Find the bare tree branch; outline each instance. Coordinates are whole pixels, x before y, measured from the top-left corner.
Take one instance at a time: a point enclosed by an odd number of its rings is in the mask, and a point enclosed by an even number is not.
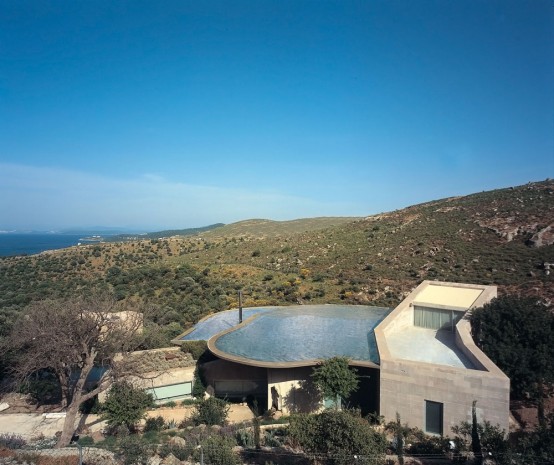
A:
[[[17,362],[13,369],[14,378],[21,382],[37,372],[47,371],[57,376],[62,392],[63,404],[66,409],[66,419],[57,447],[64,447],[69,443],[74,432],[74,424],[81,404],[109,387],[115,379],[132,375],[132,364],[127,363],[127,355],[141,344],[143,314],[136,312],[124,312],[112,297],[106,294],[94,294],[86,297],[76,297],[65,300],[48,300],[32,303],[26,310],[5,343],[3,348],[17,354]],[[88,385],[87,381],[94,367],[105,367],[107,371],[94,388]]]

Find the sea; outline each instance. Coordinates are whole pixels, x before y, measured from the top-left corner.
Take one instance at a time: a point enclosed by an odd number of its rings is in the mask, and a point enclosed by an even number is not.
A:
[[[79,243],[90,243],[82,240],[88,235],[50,233],[0,233],[0,256],[28,255],[35,254],[48,250],[52,250],[64,248],[77,245]]]

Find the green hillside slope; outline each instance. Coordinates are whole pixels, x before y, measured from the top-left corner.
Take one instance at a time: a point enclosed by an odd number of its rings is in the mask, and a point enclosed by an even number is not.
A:
[[[548,181],[420,204],[405,209],[364,218],[319,218],[280,222],[265,220],[250,220],[220,227],[193,236],[88,245],[24,257],[0,258],[0,331],[25,304],[35,299],[64,296],[96,287],[105,287],[113,290],[118,298],[129,305],[148,304],[155,309],[151,324],[156,336],[150,343],[160,344],[191,325],[205,314],[234,306],[238,289],[243,290],[246,305],[337,302],[392,306],[424,279],[498,285],[500,293],[515,293],[535,296],[549,303],[554,301],[554,182]]]

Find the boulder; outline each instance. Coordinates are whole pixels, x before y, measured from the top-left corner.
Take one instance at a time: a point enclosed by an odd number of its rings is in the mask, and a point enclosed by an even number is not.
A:
[[[161,465],[181,465],[181,461],[174,456],[174,455],[170,453],[170,454],[165,457],[161,462]]]
[[[185,447],[186,445],[186,440],[183,438],[179,436],[174,436],[169,440],[169,444],[178,446],[179,447]]]

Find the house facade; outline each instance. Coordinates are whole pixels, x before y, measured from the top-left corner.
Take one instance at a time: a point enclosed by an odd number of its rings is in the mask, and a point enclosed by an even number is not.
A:
[[[206,318],[175,341],[205,339],[215,359],[203,365],[203,374],[211,393],[220,397],[240,400],[257,399],[261,408],[272,408],[288,413],[316,411],[327,404],[310,382],[313,367],[323,360],[336,356],[346,356],[358,372],[361,387],[346,403],[361,408],[364,413],[372,412],[383,416],[386,421],[395,420],[398,412],[403,423],[418,427],[430,434],[448,435],[452,426],[471,419],[473,402],[479,417],[508,431],[510,381],[472,341],[468,316],[472,309],[482,306],[496,296],[496,287],[424,281],[393,310],[375,307],[336,305],[269,307],[242,310],[242,323],[237,310],[219,313]]]

